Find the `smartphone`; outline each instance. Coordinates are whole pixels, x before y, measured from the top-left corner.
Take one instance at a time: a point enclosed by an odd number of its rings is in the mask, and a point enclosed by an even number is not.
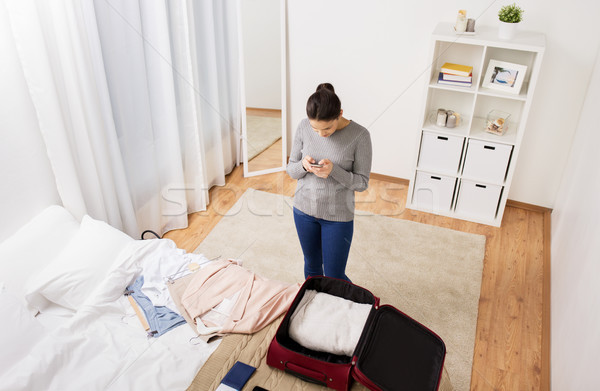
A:
[[[312,164],[311,162],[310,166],[313,167],[317,168],[321,168],[324,166],[321,164]]]

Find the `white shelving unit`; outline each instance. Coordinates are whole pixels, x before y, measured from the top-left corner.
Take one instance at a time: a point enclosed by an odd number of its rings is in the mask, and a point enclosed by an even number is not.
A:
[[[408,208],[500,227],[519,152],[545,48],[545,36],[539,33],[521,32],[515,40],[507,41],[497,38],[497,28],[479,27],[475,35],[465,35],[455,34],[452,23],[440,23],[433,32],[430,55],[431,61],[431,73],[425,87],[425,96],[420,119],[418,153],[409,187]],[[494,60],[528,66],[519,95],[483,87],[483,80],[490,61]],[[437,84],[441,66],[447,62],[473,66],[473,81],[471,88]],[[502,136],[486,132],[486,116],[493,109],[511,113],[507,130]],[[461,125],[452,129],[435,125],[435,116],[439,108],[458,112],[461,116]]]

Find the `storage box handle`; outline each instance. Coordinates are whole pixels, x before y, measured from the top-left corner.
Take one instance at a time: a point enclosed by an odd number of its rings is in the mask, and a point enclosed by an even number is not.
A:
[[[285,364],[285,372],[289,373],[303,380],[324,386],[327,386],[326,379],[327,381],[327,376],[322,372],[317,371],[286,361]]]
[[[495,149],[495,147],[494,146],[484,145],[484,149],[496,150]]]
[[[443,140],[447,141],[448,139],[448,137],[442,136],[437,136],[437,139],[442,140]]]
[[[430,176],[431,179],[437,180],[441,180],[441,177],[435,176]]]
[[[475,186],[481,188],[485,188],[483,189],[487,188],[487,186],[479,184],[476,184]]]

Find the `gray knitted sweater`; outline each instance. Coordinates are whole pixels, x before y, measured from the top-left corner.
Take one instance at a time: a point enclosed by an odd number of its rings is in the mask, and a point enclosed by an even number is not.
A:
[[[287,170],[289,176],[298,181],[294,199],[294,206],[301,211],[311,216],[331,221],[339,221],[344,222],[353,220],[355,203],[354,192],[367,190],[372,159],[372,149],[370,135],[367,129],[352,121],[345,127],[336,131],[330,137],[322,137],[313,130],[308,119],[303,119],[299,125],[295,134]],[[308,155],[318,161],[327,158],[333,163],[333,169],[327,178],[321,178],[304,170],[301,160]]]

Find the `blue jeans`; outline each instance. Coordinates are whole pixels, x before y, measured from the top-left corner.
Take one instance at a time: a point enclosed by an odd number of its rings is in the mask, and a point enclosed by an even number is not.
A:
[[[353,221],[345,222],[336,222],[313,217],[302,212],[295,208],[293,210],[295,224],[303,253],[305,262],[304,267],[305,278],[322,275],[351,281],[345,274],[345,270],[353,234]]]

